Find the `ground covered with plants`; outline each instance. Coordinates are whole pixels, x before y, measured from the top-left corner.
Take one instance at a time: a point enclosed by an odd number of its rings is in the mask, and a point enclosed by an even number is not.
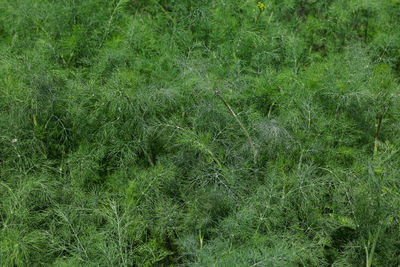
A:
[[[399,89],[400,60],[400,0],[270,0],[261,2],[237,0],[0,0],[0,266],[368,266],[398,266],[400,262],[400,107]]]

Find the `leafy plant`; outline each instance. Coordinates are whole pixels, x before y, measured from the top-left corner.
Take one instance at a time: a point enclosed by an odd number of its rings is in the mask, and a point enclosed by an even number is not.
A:
[[[400,204],[399,83],[400,57],[399,4],[396,0],[344,1],[286,0],[282,1],[196,0],[112,0],[62,1],[0,0],[0,208],[0,266],[11,266],[395,266],[399,266],[400,228],[398,208]]]

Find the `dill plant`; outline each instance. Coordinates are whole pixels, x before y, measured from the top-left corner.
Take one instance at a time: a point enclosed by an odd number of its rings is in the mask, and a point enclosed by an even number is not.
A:
[[[0,213],[0,265],[7,266],[358,266],[399,266],[399,138],[399,29],[395,27],[399,5],[392,0],[376,1],[267,1],[225,1],[164,0],[156,1],[97,0],[79,1],[16,1],[0,0]],[[220,91],[223,101],[215,95],[215,90]],[[223,102],[235,112],[233,117]]]

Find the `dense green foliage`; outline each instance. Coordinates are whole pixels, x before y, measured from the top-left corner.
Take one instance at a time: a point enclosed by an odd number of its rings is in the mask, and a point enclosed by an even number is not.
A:
[[[400,266],[400,106],[399,92],[400,56],[400,0],[268,0],[257,6],[257,1],[220,0],[0,0],[0,266],[324,266]],[[240,124],[226,107],[216,91],[236,113]]]

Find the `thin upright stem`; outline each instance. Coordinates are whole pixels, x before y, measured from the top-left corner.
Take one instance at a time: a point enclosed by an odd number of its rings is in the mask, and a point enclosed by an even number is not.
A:
[[[383,117],[383,112],[382,112],[379,117],[378,122],[375,138],[374,147],[374,157],[376,156],[378,149],[379,136],[381,128]]]
[[[256,163],[257,155],[257,151],[251,138],[250,135],[244,126],[235,113],[230,106],[218,91],[216,91],[217,96],[222,100],[224,104],[230,112],[237,122],[241,128],[242,131],[246,136],[250,144],[252,152],[253,152],[253,160],[255,165]]]

